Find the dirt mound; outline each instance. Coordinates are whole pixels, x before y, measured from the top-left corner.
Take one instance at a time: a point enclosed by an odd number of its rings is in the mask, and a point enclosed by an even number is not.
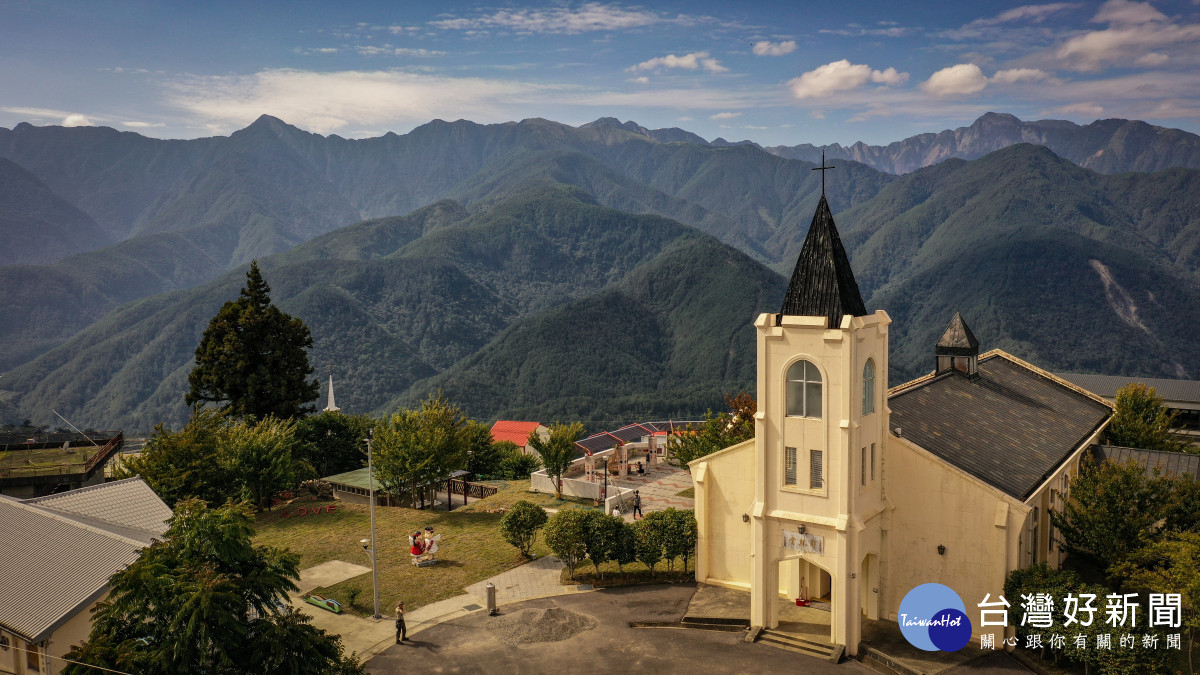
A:
[[[498,640],[510,645],[562,641],[581,633],[595,628],[599,624],[594,618],[561,608],[550,608],[542,609],[528,608],[513,614],[496,618],[488,622],[485,627]]]

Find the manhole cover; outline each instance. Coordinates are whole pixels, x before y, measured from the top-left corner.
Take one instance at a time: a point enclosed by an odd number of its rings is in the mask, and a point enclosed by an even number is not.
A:
[[[471,611],[482,609],[481,605],[475,604],[471,604],[463,607],[464,610]]]

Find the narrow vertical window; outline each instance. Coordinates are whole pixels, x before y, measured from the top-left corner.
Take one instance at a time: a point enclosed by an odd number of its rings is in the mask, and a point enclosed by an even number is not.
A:
[[[868,359],[865,365],[863,373],[862,394],[862,415],[864,416],[874,412],[875,390],[875,369],[873,359]]]
[[[787,416],[821,418],[822,379],[819,371],[815,365],[810,362],[802,360],[792,364],[787,371]]]
[[[872,443],[870,447],[870,478],[872,482],[875,480],[876,452],[876,444]]]
[[[810,450],[810,489],[821,489],[823,486],[823,451],[819,450]]]
[[[797,485],[797,449],[793,447],[786,447],[785,452],[784,485]]]
[[[861,448],[860,477],[860,483],[865,486],[867,483],[867,447]]]

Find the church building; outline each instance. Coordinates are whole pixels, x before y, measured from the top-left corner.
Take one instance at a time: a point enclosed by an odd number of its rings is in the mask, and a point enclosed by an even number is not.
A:
[[[867,313],[826,199],[822,195],[779,312],[756,318],[758,407],[755,438],[691,462],[698,533],[696,580],[705,583],[751,591],[750,625],[767,629],[778,627],[781,599],[822,598],[830,603],[830,643],[857,655],[863,618],[895,620],[901,599],[917,585],[938,581],[959,593],[975,625],[979,602],[1000,597],[1008,572],[1044,559],[1056,567],[1062,555],[1054,548],[1048,512],[1062,497],[1084,454],[1106,427],[1113,409],[1106,400],[998,349],[979,354],[979,343],[961,316],[955,314],[937,345],[930,345],[931,374],[888,389],[889,317],[883,310]],[[990,631],[999,645],[1005,629],[973,625],[973,644]]]

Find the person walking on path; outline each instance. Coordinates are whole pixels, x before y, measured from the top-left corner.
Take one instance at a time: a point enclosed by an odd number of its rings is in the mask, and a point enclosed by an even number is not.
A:
[[[396,631],[396,644],[400,644],[402,641],[407,640],[406,631],[406,626],[404,616],[404,604],[401,600],[396,607],[396,617],[395,621]]]
[[[641,500],[640,496],[639,491],[635,490],[634,493],[634,498],[633,519],[636,520],[640,517],[645,517],[642,513],[641,504]]]

